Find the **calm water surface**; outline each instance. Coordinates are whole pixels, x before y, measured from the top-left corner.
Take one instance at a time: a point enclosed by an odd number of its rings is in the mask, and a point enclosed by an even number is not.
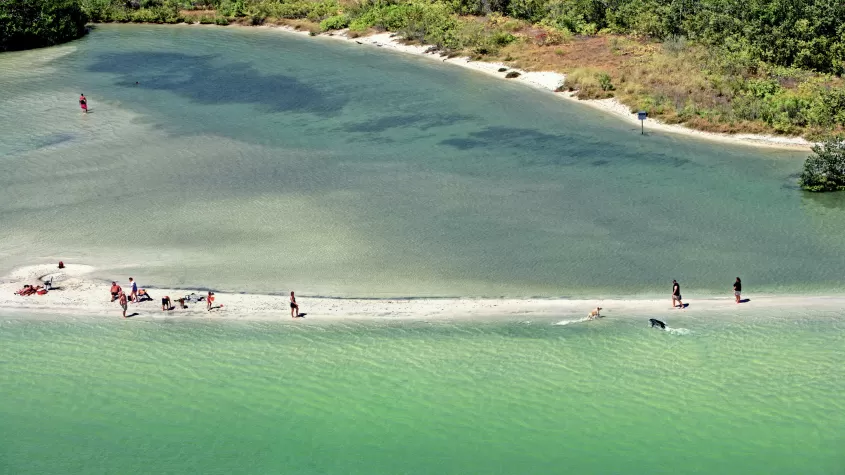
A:
[[[96,265],[102,278],[137,276],[144,285],[199,286],[238,291],[282,291],[293,288],[307,295],[360,296],[589,296],[664,293],[673,277],[700,293],[725,291],[739,274],[750,290],[832,292],[842,284],[845,265],[845,198],[807,196],[793,187],[804,154],[734,147],[657,134],[643,137],[629,125],[545,93],[430,61],[351,44],[248,29],[103,25],[82,40],[63,46],[0,56],[0,269],[59,259]],[[82,116],[75,101],[81,92],[89,96],[92,113]]]
[[[841,314],[747,315],[722,318],[674,318],[670,333],[647,328],[645,315],[560,326],[551,321],[512,322],[312,324],[115,321],[32,321],[3,318],[0,328],[0,474],[260,473],[463,474],[593,473],[662,474],[841,474],[845,469],[845,369],[845,317]]]

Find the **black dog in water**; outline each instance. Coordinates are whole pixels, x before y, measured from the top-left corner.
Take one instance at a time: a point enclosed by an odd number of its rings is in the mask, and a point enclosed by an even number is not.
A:
[[[652,328],[656,327],[656,326],[661,328],[665,330],[665,326],[666,326],[664,322],[651,318],[653,319],[649,319],[650,324]]]

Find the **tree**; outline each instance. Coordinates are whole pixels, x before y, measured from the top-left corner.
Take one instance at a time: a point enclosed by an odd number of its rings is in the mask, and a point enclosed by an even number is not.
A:
[[[799,182],[802,188],[808,191],[814,192],[845,191],[845,136],[840,135],[828,138],[813,147],[814,154],[807,158],[804,165],[804,169]]]
[[[85,34],[88,18],[75,0],[2,0],[0,4],[0,51],[9,50],[19,50],[53,45],[72,40]]]

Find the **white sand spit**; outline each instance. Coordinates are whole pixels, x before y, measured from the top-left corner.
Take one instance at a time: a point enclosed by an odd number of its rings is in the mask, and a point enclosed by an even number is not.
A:
[[[416,321],[482,319],[519,320],[548,317],[584,318],[591,309],[601,305],[603,318],[619,318],[648,315],[658,318],[671,316],[736,312],[747,307],[755,312],[767,309],[782,311],[794,308],[798,313],[805,314],[810,310],[835,311],[845,306],[845,297],[754,296],[752,302],[737,306],[729,294],[723,298],[689,299],[690,306],[684,310],[671,308],[669,299],[602,299],[485,299],[463,298],[437,299],[359,299],[315,298],[299,294],[297,300],[307,318],[292,320],[296,322],[372,320],[403,320]],[[91,279],[87,276],[93,269],[89,266],[71,264],[61,273],[54,264],[19,268],[0,280],[0,314],[9,315],[19,313],[57,319],[70,317],[101,318],[121,318],[121,310],[116,302],[110,302],[109,283]],[[166,295],[174,299],[192,291],[151,288],[152,301],[130,304],[128,313],[136,319],[205,319],[291,321],[288,296],[216,293],[215,305],[222,304],[221,308],[207,312],[205,302],[190,304],[189,308],[162,312],[160,299]],[[19,296],[13,294],[25,284],[38,284],[38,278],[51,274],[58,289],[45,295]],[[127,281],[120,284],[126,289]]]

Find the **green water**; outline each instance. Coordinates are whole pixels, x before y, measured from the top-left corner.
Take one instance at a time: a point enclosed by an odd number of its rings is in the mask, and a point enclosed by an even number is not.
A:
[[[643,316],[559,326],[552,321],[511,322],[314,324],[117,321],[36,321],[6,317],[0,328],[0,474],[266,473],[457,474],[477,473],[776,474],[841,474],[845,469],[845,318],[840,314],[809,313],[805,315],[725,316],[702,319],[674,318],[672,333],[648,329]]]
[[[0,54],[0,272],[25,264],[62,260],[96,265],[102,279],[136,277],[146,286],[208,287],[236,291],[279,292],[294,288],[305,295],[360,296],[597,296],[666,293],[672,278],[680,279],[688,293],[723,293],[739,274],[750,291],[834,293],[845,281],[845,196],[808,196],[793,186],[805,154],[736,147],[659,134],[640,136],[637,128],[546,93],[431,61],[354,44],[252,29],[102,25],[82,40],[55,48]],[[79,92],[88,95],[92,112],[84,117],[76,103]]]

